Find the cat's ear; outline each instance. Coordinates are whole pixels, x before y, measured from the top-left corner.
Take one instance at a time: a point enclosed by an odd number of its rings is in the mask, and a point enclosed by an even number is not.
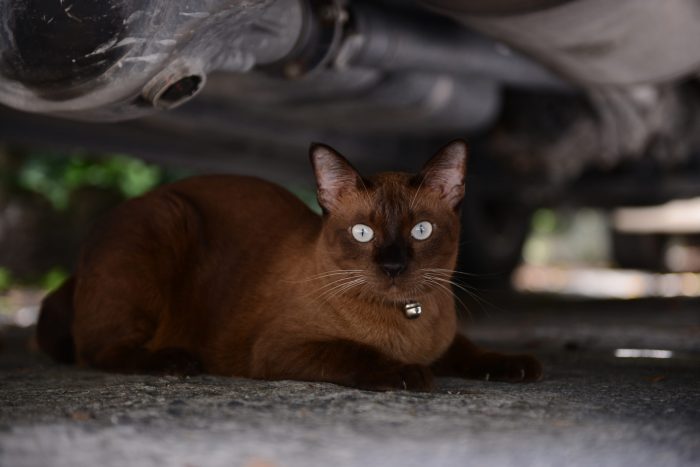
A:
[[[317,193],[318,202],[325,212],[332,212],[338,205],[338,201],[342,195],[350,191],[356,190],[361,181],[360,175],[345,158],[332,148],[326,145],[318,143],[312,143],[310,149],[310,158],[314,170],[318,188]]]
[[[454,209],[458,209],[465,193],[465,183],[468,155],[467,145],[464,140],[458,139],[449,143],[438,151],[425,165],[417,177],[421,186],[439,193],[440,197]]]

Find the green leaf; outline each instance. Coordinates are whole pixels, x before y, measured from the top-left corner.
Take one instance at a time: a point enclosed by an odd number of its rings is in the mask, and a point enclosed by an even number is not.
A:
[[[59,287],[69,276],[66,271],[59,267],[55,267],[46,273],[41,282],[42,287],[47,291],[51,291]]]
[[[10,271],[6,268],[0,267],[0,292],[3,292],[9,289],[13,282],[12,277]]]

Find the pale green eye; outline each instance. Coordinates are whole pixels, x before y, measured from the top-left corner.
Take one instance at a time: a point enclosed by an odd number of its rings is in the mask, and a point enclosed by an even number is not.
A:
[[[357,224],[352,227],[351,231],[354,238],[359,242],[369,242],[374,237],[374,233],[372,229],[368,226],[363,224]]]
[[[422,221],[417,224],[413,227],[411,231],[411,235],[414,239],[419,240],[424,240],[428,238],[432,233],[433,228],[431,223],[426,221]]]

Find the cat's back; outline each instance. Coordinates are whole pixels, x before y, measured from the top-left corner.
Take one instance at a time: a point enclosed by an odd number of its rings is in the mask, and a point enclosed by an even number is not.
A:
[[[279,185],[254,177],[234,175],[206,175],[192,177],[162,186],[141,197],[130,200],[117,207],[104,221],[98,224],[83,248],[84,257],[116,245],[128,249],[140,244],[142,250],[182,251],[189,244],[216,246],[235,245],[239,248],[255,248],[259,245],[275,245],[281,242],[303,241],[316,233],[320,227],[320,218],[293,194]]]
[[[154,197],[175,198],[201,226],[208,236],[221,236],[253,242],[277,241],[300,234],[304,236],[310,235],[320,227],[320,218],[292,193],[278,185],[255,177],[234,175],[207,175],[188,178],[162,187],[154,193]]]

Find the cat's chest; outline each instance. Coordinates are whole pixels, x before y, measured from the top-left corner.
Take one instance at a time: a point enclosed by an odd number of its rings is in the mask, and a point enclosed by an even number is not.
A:
[[[407,319],[400,307],[369,306],[362,312],[342,320],[342,326],[338,327],[339,337],[362,343],[378,349],[387,356],[403,362],[428,365],[443,354],[452,341],[456,332],[456,315],[452,301],[436,298],[428,298],[421,302],[423,312],[418,319]]]

